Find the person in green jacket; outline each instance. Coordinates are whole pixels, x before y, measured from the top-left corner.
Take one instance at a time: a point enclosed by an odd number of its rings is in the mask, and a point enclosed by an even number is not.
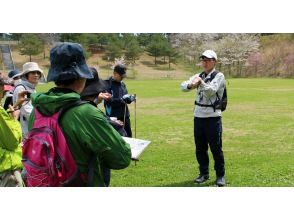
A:
[[[22,132],[20,124],[17,119],[19,110],[17,110],[18,106],[21,106],[26,99],[25,98],[27,91],[24,91],[18,94],[18,100],[14,106],[9,106],[8,112],[0,105],[0,187],[19,187],[24,186],[21,176],[22,162],[21,163],[22,155],[21,143],[22,139]],[[3,80],[0,77],[0,104],[6,90],[6,86]]]
[[[102,171],[103,167],[107,167],[110,169],[122,169],[128,167],[131,161],[131,151],[130,147],[112,127],[101,112],[94,106],[88,103],[73,107],[66,111],[61,119],[60,123],[74,159],[81,173],[87,173],[90,161],[94,158],[94,174],[92,186],[105,186]],[[48,116],[52,115],[57,112],[63,107],[80,100],[80,94],[83,90],[87,79],[93,78],[91,71],[85,61],[84,53],[81,45],[74,43],[61,43],[50,50],[50,61],[51,65],[48,74],[47,80],[55,82],[56,86],[45,93],[32,94],[32,103],[35,108],[38,108],[41,114]],[[32,127],[34,122],[34,114],[31,114],[29,125],[29,131]]]

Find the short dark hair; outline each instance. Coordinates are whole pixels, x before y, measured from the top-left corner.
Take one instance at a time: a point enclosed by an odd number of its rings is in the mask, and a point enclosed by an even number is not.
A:
[[[96,93],[95,95],[83,96],[81,96],[81,99],[84,100],[91,100],[96,98],[97,97]]]

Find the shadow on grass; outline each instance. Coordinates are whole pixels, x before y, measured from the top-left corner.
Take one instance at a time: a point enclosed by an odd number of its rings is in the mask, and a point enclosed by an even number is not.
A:
[[[181,182],[168,184],[164,185],[160,185],[156,187],[209,187],[216,186],[215,181],[211,180],[209,180],[206,182],[201,184],[195,183],[191,180],[187,181],[185,181]]]

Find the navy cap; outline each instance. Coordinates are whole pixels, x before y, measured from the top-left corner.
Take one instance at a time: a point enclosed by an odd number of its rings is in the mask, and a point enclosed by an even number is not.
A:
[[[114,72],[115,72],[122,76],[126,76],[126,70],[127,70],[126,66],[122,64],[119,64],[114,67]]]
[[[51,65],[48,74],[47,81],[54,81],[54,82],[62,80],[79,79],[89,79],[93,78],[93,74],[86,63],[84,54],[83,49],[81,45],[77,43],[72,43],[64,42],[66,43],[61,43],[51,49],[50,54],[50,61]]]
[[[13,79],[16,75],[20,73],[20,71],[16,69],[15,70],[11,70],[8,74],[8,77]]]

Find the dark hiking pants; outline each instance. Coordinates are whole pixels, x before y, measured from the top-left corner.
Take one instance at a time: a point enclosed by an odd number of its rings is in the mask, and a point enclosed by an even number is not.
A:
[[[200,118],[194,117],[194,139],[196,147],[196,156],[199,166],[200,174],[205,175],[209,174],[209,166],[208,147],[209,145],[214,159],[214,168],[218,177],[221,177],[225,175],[224,158],[222,147],[222,124],[221,117]]]

